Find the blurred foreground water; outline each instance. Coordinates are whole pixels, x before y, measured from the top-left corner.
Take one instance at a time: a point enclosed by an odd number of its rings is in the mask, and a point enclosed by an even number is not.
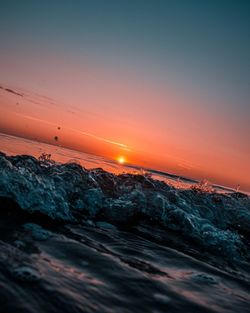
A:
[[[0,139],[0,188],[0,303],[2,312],[190,312],[249,312],[250,288],[249,245],[250,199],[248,195],[212,187],[161,173],[144,173],[135,168],[121,166],[112,161],[82,153],[1,134]],[[44,158],[36,159],[43,153],[50,153],[54,161]]]

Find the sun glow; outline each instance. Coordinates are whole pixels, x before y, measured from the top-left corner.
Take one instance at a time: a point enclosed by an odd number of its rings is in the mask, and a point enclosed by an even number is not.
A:
[[[124,164],[126,161],[125,157],[121,156],[117,157],[117,162],[120,164]]]

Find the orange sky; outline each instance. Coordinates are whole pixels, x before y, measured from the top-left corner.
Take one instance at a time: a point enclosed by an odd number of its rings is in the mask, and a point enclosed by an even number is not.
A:
[[[248,1],[169,1],[73,1],[21,1],[0,1],[0,87],[0,127],[0,131],[35,139],[115,159],[121,154],[131,163],[200,179],[207,178],[213,182],[234,187],[240,184],[242,189],[250,190],[250,144],[249,140],[250,128],[249,82],[250,54],[249,30],[250,26]],[[24,96],[9,93],[3,88],[11,88]],[[56,135],[60,140],[54,141]]]
[[[0,131],[15,135],[38,140],[114,159],[123,155],[129,163],[174,173],[199,179],[206,178],[216,183],[228,185],[233,187],[240,183],[242,189],[250,190],[249,177],[250,170],[248,148],[245,144],[245,139],[241,138],[228,116],[213,113],[193,105],[194,100],[193,96],[180,97],[178,93],[157,89],[153,86],[149,87],[146,82],[137,84],[124,81],[122,85],[111,79],[100,79],[102,75],[98,74],[99,79],[93,85],[99,92],[88,89],[88,93],[78,91],[72,98],[72,102],[66,103],[59,99],[54,100],[48,95],[41,96],[36,93],[3,85],[0,91]],[[3,89],[8,87],[24,96],[11,93]],[[53,138],[58,136],[58,142]]]

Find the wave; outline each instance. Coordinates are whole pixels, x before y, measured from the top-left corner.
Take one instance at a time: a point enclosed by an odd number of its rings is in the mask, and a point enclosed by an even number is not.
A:
[[[249,196],[238,192],[221,194],[211,190],[204,190],[197,188],[178,189],[162,181],[157,180],[146,174],[123,174],[117,175],[107,172],[100,168],[88,170],[76,163],[57,163],[48,159],[39,159],[26,155],[10,156],[0,153],[0,205],[2,210],[6,209],[3,204],[5,200],[9,199],[18,206],[20,212],[26,212],[32,216],[37,213],[55,222],[91,224],[101,227],[112,228],[111,226],[131,228],[143,221],[157,229],[178,235],[184,241],[188,241],[200,247],[201,251],[207,251],[218,254],[231,260],[247,260],[249,256],[249,246],[250,200]],[[150,236],[154,237],[153,231]]]

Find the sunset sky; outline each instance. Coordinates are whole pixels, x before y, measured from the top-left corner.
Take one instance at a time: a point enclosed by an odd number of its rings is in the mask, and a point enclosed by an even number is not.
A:
[[[235,187],[238,183],[246,190],[250,190],[250,80],[249,76],[250,66],[250,2],[246,1],[142,0],[36,1],[0,0],[0,87],[0,131],[100,155],[113,159],[122,156],[130,163],[201,179],[206,178],[214,182]],[[19,94],[9,92],[6,88]]]

